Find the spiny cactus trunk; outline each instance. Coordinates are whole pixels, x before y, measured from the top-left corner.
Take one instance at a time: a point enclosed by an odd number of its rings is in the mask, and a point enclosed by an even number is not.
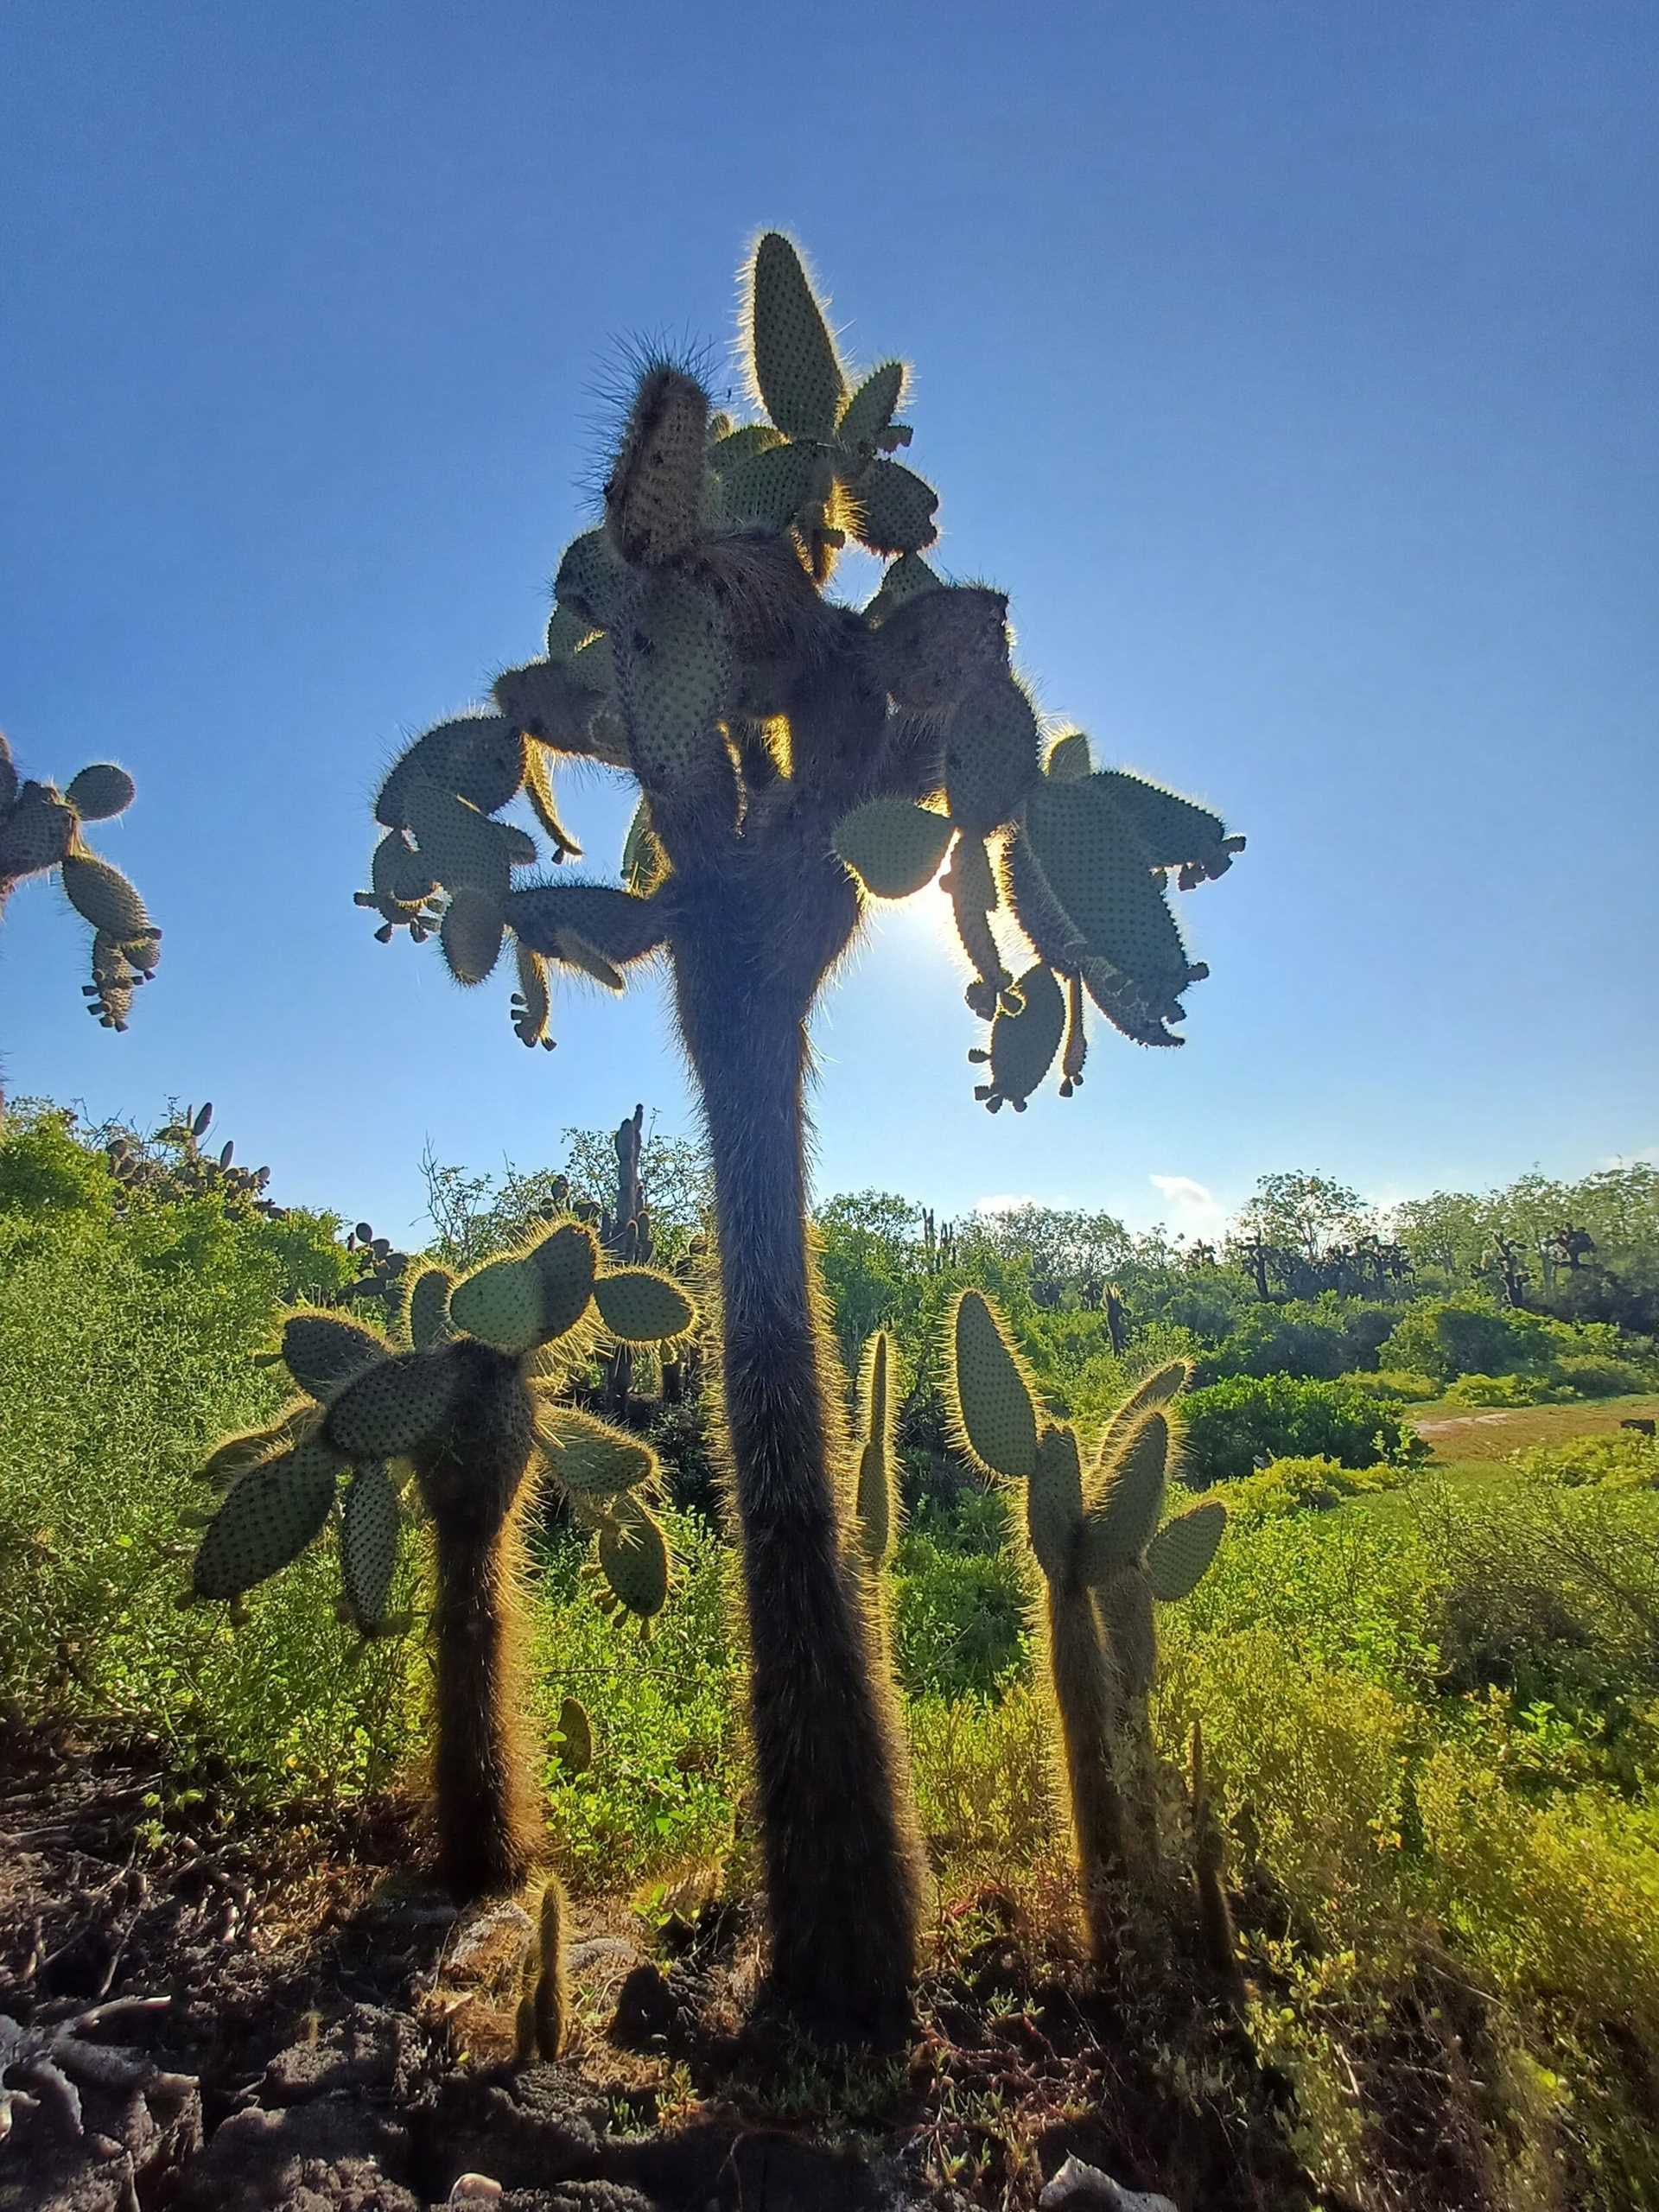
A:
[[[834,1471],[840,1388],[807,1241],[803,1087],[808,1062],[804,995],[767,977],[760,963],[739,968],[676,947],[681,1021],[701,1086],[715,1168],[721,1288],[724,1403],[741,1534],[750,1656],[749,1703],[764,1836],[775,1993],[806,2019],[830,2031],[886,2037],[902,2029],[915,1957],[921,1859],[909,1812],[909,1776],[895,1700],[852,1566],[843,1560]]]
[[[479,1344],[467,1347],[474,1374],[467,1414],[440,1452],[416,1455],[423,1491],[434,1519],[437,1592],[430,1624],[435,1657],[435,1733],[432,1773],[441,1878],[462,1900],[514,1891],[524,1882],[538,1852],[542,1824],[522,1730],[527,1701],[521,1629],[522,1541],[518,1506],[530,1459],[532,1432],[529,1398],[514,1362]]]
[[[1068,1774],[1070,1805],[1091,1948],[1096,1964],[1107,1961],[1109,1898],[1121,1885],[1125,1858],[1123,1811],[1114,1767],[1117,1699],[1112,1674],[1103,1649],[1092,1592],[1079,1582],[1044,1579],[1050,1671]]]

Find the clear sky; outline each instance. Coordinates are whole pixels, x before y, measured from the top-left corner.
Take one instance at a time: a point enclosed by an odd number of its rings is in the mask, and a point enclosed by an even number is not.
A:
[[[163,966],[118,1039],[79,1014],[86,937],[54,887],[20,891],[0,933],[0,1033],[8,1085],[142,1119],[210,1095],[242,1158],[273,1163],[276,1193],[416,1230],[422,1147],[481,1168],[555,1159],[564,1125],[613,1121],[641,1097],[683,1128],[691,1107],[658,985],[556,1007],[556,1053],[526,1053],[510,1033],[505,980],[461,994],[428,948],[379,947],[349,895],[366,877],[370,793],[400,739],[483,694],[493,670],[536,652],[560,549],[591,517],[607,363],[632,333],[728,341],[739,254],[759,226],[785,226],[809,247],[852,358],[916,363],[914,464],[943,490],[941,566],[1011,592],[1021,666],[1108,762],[1137,766],[1216,804],[1250,844],[1233,874],[1180,902],[1194,956],[1209,960],[1181,1053],[1139,1052],[1099,1026],[1084,1091],[991,1118],[972,1102],[968,1015],[935,892],[884,916],[820,1020],[820,1186],[901,1188],[949,1211],[1004,1193],[1196,1224],[1269,1168],[1311,1166],[1382,1195],[1590,1167],[1659,1144],[1655,939],[1659,912],[1658,15],[1650,5],[1187,4],[767,8],[721,5],[108,5],[16,0],[0,25],[0,715],[26,770],[58,777],[111,755],[137,774],[139,802],[99,841],[139,882],[166,933]],[[613,868],[628,809],[617,784],[567,778],[567,811],[601,867]]]

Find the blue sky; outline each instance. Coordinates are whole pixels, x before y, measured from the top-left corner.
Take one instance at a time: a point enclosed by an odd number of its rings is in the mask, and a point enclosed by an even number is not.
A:
[[[630,333],[728,340],[740,251],[763,224],[794,232],[830,288],[849,355],[916,363],[914,464],[943,489],[941,566],[1004,585],[1041,703],[1090,730],[1097,753],[1210,800],[1251,841],[1234,873],[1181,902],[1194,954],[1209,961],[1181,1053],[1142,1053],[1100,1028],[1082,1094],[991,1118],[972,1103],[969,1017],[934,892],[885,915],[818,1022],[820,1185],[900,1187],[950,1211],[1004,1193],[1198,1224],[1272,1167],[1314,1166],[1379,1195],[1589,1167],[1659,1144],[1655,966],[1659,430],[1656,368],[1659,20],[1646,5],[1141,5],[795,10],[501,5],[105,8],[35,0],[0,22],[5,340],[0,349],[0,716],[27,771],[58,776],[112,755],[138,777],[139,803],[101,836],[166,928],[165,962],[119,1039],[78,1014],[85,937],[54,887],[20,891],[0,933],[0,1038],[9,1086],[142,1119],[210,1094],[242,1157],[272,1161],[279,1195],[414,1226],[421,1148],[483,1168],[555,1159],[564,1125],[612,1121],[643,1097],[675,1128],[691,1110],[659,986],[615,1001],[566,993],[550,1056],[516,1044],[503,980],[462,995],[427,950],[378,947],[349,894],[366,877],[370,792],[401,738],[482,694],[494,669],[536,652],[559,550],[590,516],[607,365]],[[600,865],[613,866],[628,808],[617,786],[569,779],[567,810]]]

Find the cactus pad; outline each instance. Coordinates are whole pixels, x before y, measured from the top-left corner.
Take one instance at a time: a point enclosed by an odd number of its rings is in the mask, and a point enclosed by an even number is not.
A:
[[[621,1607],[644,1621],[650,1621],[665,1605],[670,1580],[670,1561],[666,1539],[660,1525],[647,1508],[624,1492],[619,1502],[621,1509],[612,1525],[601,1534],[598,1549],[601,1569]]]
[[[573,1779],[588,1770],[592,1765],[594,1747],[592,1725],[585,1707],[575,1697],[566,1697],[561,1703],[556,1730],[558,1763],[567,1777]]]
[[[504,902],[493,893],[463,884],[453,891],[439,926],[442,948],[449,972],[462,986],[474,986],[486,980],[499,959],[505,931]]]
[[[398,1354],[359,1375],[342,1390],[329,1408],[323,1432],[331,1446],[346,1460],[382,1459],[402,1455],[427,1443],[440,1432],[453,1409],[456,1384],[455,1370],[442,1348]]]
[[[1199,1505],[1165,1523],[1147,1545],[1145,1565],[1153,1595],[1164,1601],[1175,1601],[1187,1596],[1208,1571],[1224,1531],[1227,1516],[1224,1504],[1214,1500]]]
[[[193,1585],[196,1596],[209,1599],[232,1599],[287,1567],[321,1530],[331,1509],[336,1491],[339,1459],[319,1440],[311,1437],[287,1453],[253,1470],[233,1486],[207,1532],[194,1564]]]
[[[869,550],[884,556],[918,553],[936,542],[938,533],[933,518],[938,505],[938,493],[904,465],[879,458],[859,475],[853,494],[855,505],[854,534]]]
[[[455,1328],[511,1356],[525,1353],[562,1332],[547,1326],[548,1303],[541,1274],[530,1258],[508,1256],[486,1262],[457,1285],[450,1299],[450,1319]]]
[[[952,819],[964,830],[983,837],[1010,819],[1027,791],[1039,780],[1038,723],[1029,695],[1006,668],[985,677],[952,710],[946,734],[945,766],[946,789]]]
[[[601,1318],[610,1334],[626,1342],[642,1343],[671,1340],[686,1333],[696,1322],[696,1307],[681,1286],[666,1276],[645,1268],[625,1268],[599,1276],[593,1292]]]
[[[886,899],[903,899],[925,887],[938,873],[953,831],[947,817],[902,798],[885,798],[869,801],[845,817],[836,828],[833,841],[837,853],[874,895]]]
[[[569,1493],[585,1497],[605,1497],[628,1491],[658,1473],[658,1461],[651,1448],[630,1433],[577,1408],[561,1407],[537,1413],[537,1434],[554,1475]]]
[[[852,455],[872,454],[886,435],[904,398],[908,372],[902,361],[884,362],[868,374],[849,397],[836,429],[836,441]]]
[[[1082,732],[1071,732],[1058,737],[1049,751],[1044,764],[1046,775],[1056,780],[1067,782],[1078,780],[1090,773],[1092,766],[1089,740]]]
[[[132,778],[123,769],[111,764],[97,764],[83,768],[72,779],[63,796],[83,820],[96,821],[118,817],[131,804],[137,791]]]
[[[449,1303],[456,1279],[448,1268],[435,1266],[423,1270],[414,1281],[409,1296],[408,1326],[411,1344],[416,1350],[424,1350],[446,1341],[450,1334]]]
[[[423,781],[460,798],[488,816],[506,804],[519,788],[523,775],[524,736],[505,715],[471,715],[438,724],[408,746],[385,779],[376,802],[375,817],[387,828],[414,827],[408,805],[411,789]]]
[[[626,651],[619,657],[618,683],[632,741],[633,765],[643,780],[695,778],[721,752],[716,725],[728,713],[734,691],[737,667],[715,602],[703,591],[678,575],[655,573],[651,575],[628,623]]]
[[[123,944],[149,935],[153,927],[138,892],[120,870],[86,854],[68,853],[60,862],[63,888],[78,912],[98,930]]]
[[[1036,1464],[1037,1417],[1033,1398],[1020,1362],[993,1308],[979,1291],[969,1288],[957,1300],[952,1323],[949,1384],[960,1440],[983,1471],[1018,1478],[1029,1478]]]
[[[1107,1575],[1140,1559],[1157,1526],[1165,1493],[1169,1433],[1165,1414],[1157,1409],[1147,1414],[1122,1443],[1109,1465],[1096,1472],[1078,1552],[1078,1568],[1084,1581],[1098,1586]]]
[[[534,1245],[527,1255],[541,1280],[543,1321],[549,1340],[570,1333],[587,1313],[593,1292],[597,1265],[597,1243],[589,1224],[566,1221]]]
[[[389,1357],[391,1347],[371,1328],[333,1313],[308,1310],[290,1315],[283,1326],[282,1357],[296,1383],[315,1399],[326,1400],[353,1377]]]
[[[506,903],[507,920],[521,943],[543,956],[568,960],[567,945],[575,941],[597,952],[608,963],[626,966],[653,952],[664,941],[664,926],[661,913],[647,899],[611,887],[580,882],[531,885],[512,892]]]
[[[478,889],[499,901],[505,899],[511,879],[511,855],[501,827],[462,798],[421,777],[413,777],[404,788],[404,805],[422,858],[445,888],[452,892],[464,887]]]
[[[607,487],[607,515],[609,530],[626,563],[652,568],[686,553],[693,543],[700,518],[709,405],[708,396],[695,378],[665,363],[650,367],[640,380],[622,448]]]
[[[1103,957],[1128,978],[1155,1010],[1173,999],[1188,980],[1188,966],[1178,929],[1153,875],[1147,849],[1137,828],[1103,787],[1101,778],[1092,777],[1070,782],[1045,778],[1029,795],[1025,825],[1028,841],[1055,899],[1096,957]]]
[[[748,325],[750,366],[756,391],[773,423],[790,437],[826,441],[834,435],[845,397],[845,383],[838,356],[821,307],[793,245],[778,232],[767,232],[759,240],[750,268]]]
[[[1083,1517],[1080,1461],[1076,1433],[1069,1426],[1046,1427],[1039,1440],[1035,1465],[1027,1488],[1027,1523],[1033,1550],[1041,1571],[1050,1580],[1065,1580],[1069,1572]]]
[[[396,1491],[384,1464],[370,1461],[360,1466],[346,1490],[340,1534],[340,1560],[344,1595],[356,1624],[365,1636],[385,1631],[389,1621],[388,1607],[397,1562],[402,1519]]]
[[[559,606],[601,632],[609,630],[626,615],[637,588],[635,578],[622,560],[607,531],[598,530],[577,537],[565,550],[556,578],[555,591]]]
[[[899,706],[909,711],[938,712],[954,708],[966,694],[1007,667],[1007,596],[979,587],[944,587],[913,596],[885,620],[876,634],[874,664],[880,682]]]
[[[1094,780],[1128,816],[1141,836],[1154,866],[1176,868],[1190,863],[1223,874],[1232,861],[1221,817],[1168,790],[1123,771],[1101,772]]]
[[[1020,1002],[1011,1010],[1006,1004],[994,1016],[988,1054],[970,1054],[970,1058],[988,1059],[992,1080],[975,1091],[992,1111],[1008,1101],[1020,1111],[1046,1076],[1061,1046],[1066,1023],[1066,1001],[1060,985],[1047,966],[1039,963],[1018,979],[1014,988]]]

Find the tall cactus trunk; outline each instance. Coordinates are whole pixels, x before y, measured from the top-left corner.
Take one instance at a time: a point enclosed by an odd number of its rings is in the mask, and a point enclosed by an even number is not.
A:
[[[1092,1592],[1079,1582],[1045,1579],[1045,1613],[1050,1672],[1067,1770],[1071,1812],[1092,1955],[1096,1964],[1105,1964],[1109,1948],[1109,1902],[1124,1871],[1124,1814],[1114,1765],[1117,1699],[1114,1678],[1104,1649]]]
[[[440,1452],[416,1455],[422,1491],[433,1517],[437,1588],[430,1624],[436,1667],[432,1783],[442,1880],[460,1901],[517,1891],[538,1855],[543,1823],[523,1726],[529,1705],[523,1647],[521,1497],[532,1447],[529,1399],[512,1361],[480,1345],[468,1351],[479,1371],[469,1402],[475,1408]]]
[[[888,2037],[903,2028],[915,1960],[921,1869],[901,1723],[880,1645],[841,1541],[836,1467],[846,1451],[840,1376],[810,1249],[806,1209],[804,1087],[808,996],[766,975],[763,963],[702,962],[696,947],[676,947],[680,1020],[701,1089],[715,1172],[721,1289],[723,1402],[742,1549],[749,1654],[749,1707],[764,1846],[774,1993],[805,2019],[830,2033]]]

